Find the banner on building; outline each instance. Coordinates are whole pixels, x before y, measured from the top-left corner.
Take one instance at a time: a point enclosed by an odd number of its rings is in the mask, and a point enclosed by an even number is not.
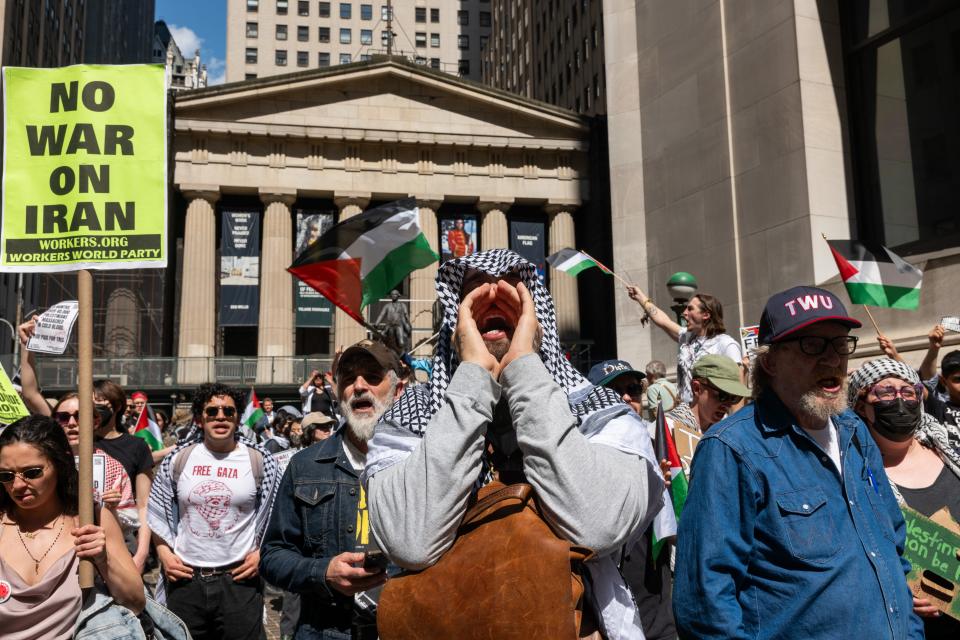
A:
[[[441,262],[474,254],[478,249],[478,224],[476,215],[464,215],[459,217],[443,218],[439,221]]]
[[[165,73],[162,65],[80,65],[58,68],[3,68],[4,144],[0,270],[7,272],[54,272],[87,269],[166,268],[167,164],[166,160],[167,124]]]
[[[295,327],[332,327],[334,315],[334,305],[326,298],[303,281],[295,279],[294,285]],[[333,226],[335,219],[334,214],[299,209],[297,213],[297,231],[295,243],[295,256],[298,256],[311,245],[324,233]]]
[[[68,346],[72,330],[78,316],[79,306],[77,301],[64,301],[54,305],[38,317],[33,335],[28,342],[27,349],[32,352],[56,355],[62,355]]]
[[[256,326],[259,321],[259,213],[255,211],[224,211],[222,215],[221,236],[220,297],[220,326]]]
[[[545,282],[546,266],[546,242],[545,238],[546,232],[545,223],[534,221],[521,221],[515,220],[510,222],[510,248],[523,257],[536,265],[538,276],[541,282]]]

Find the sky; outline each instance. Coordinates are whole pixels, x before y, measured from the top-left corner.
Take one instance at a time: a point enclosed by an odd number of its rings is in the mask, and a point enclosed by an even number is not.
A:
[[[226,10],[226,0],[156,0],[156,19],[166,23],[184,56],[189,58],[198,47],[201,53],[201,62],[207,66],[209,85],[221,84],[224,80],[225,70]]]

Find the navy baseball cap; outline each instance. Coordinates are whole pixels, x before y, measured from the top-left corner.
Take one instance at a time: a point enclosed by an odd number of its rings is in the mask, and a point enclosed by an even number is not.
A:
[[[772,295],[767,302],[760,321],[758,339],[760,344],[770,344],[778,341],[801,329],[816,323],[828,321],[836,322],[851,328],[859,328],[863,325],[857,320],[849,316],[845,307],[841,300],[829,291],[817,287],[800,286]]]
[[[590,383],[595,386],[599,386],[604,385],[620,375],[629,373],[635,375],[638,379],[642,379],[646,377],[644,373],[634,370],[628,362],[622,360],[613,359],[604,361],[593,366],[590,370],[587,377]]]

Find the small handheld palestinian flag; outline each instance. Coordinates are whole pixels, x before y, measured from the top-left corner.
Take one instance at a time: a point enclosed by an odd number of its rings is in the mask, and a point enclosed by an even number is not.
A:
[[[142,438],[148,445],[152,451],[157,451],[163,449],[163,441],[161,432],[155,418],[153,411],[148,404],[145,404],[139,415],[133,436]]]
[[[263,419],[265,414],[261,406],[254,389],[251,388],[243,414],[241,415],[240,424],[243,435],[249,439],[255,440],[255,433],[254,429],[255,425]]]
[[[612,271],[588,255],[580,251],[570,248],[565,248],[547,257],[546,260],[554,269],[565,272],[573,276],[577,276],[581,272],[587,269],[594,267],[600,268],[603,272],[612,275]]]
[[[922,272],[886,248],[881,246],[878,251],[871,251],[858,242],[850,240],[827,240],[852,303],[892,308],[915,310],[919,307]]]
[[[661,518],[659,514],[654,520],[653,541],[653,549],[654,559],[658,556],[666,537],[676,534],[676,527],[680,520],[682,510],[685,503],[688,491],[687,480],[674,442],[665,418],[662,402],[658,402],[654,447],[657,461],[667,460],[670,466],[671,482],[670,487],[665,490],[669,498],[660,513],[667,512],[674,517],[673,530],[658,524]]]
[[[362,309],[371,303],[384,297],[410,273],[439,260],[439,256],[432,250],[419,225],[419,211],[413,197],[383,205],[347,219],[332,227],[298,256],[287,270],[299,279],[320,293],[354,319],[363,324]]]

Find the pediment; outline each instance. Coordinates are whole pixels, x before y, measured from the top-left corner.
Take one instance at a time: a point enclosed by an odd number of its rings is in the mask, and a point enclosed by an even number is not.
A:
[[[175,110],[179,130],[181,122],[191,123],[190,128],[201,128],[202,123],[208,123],[211,130],[243,131],[312,136],[311,131],[336,129],[353,132],[361,140],[365,131],[402,140],[409,135],[422,139],[425,133],[449,138],[472,137],[478,145],[486,138],[495,146],[509,146],[510,138],[521,144],[524,139],[552,140],[573,142],[585,140],[588,128],[584,119],[574,113],[406,63],[388,60],[240,82],[177,95]]]

